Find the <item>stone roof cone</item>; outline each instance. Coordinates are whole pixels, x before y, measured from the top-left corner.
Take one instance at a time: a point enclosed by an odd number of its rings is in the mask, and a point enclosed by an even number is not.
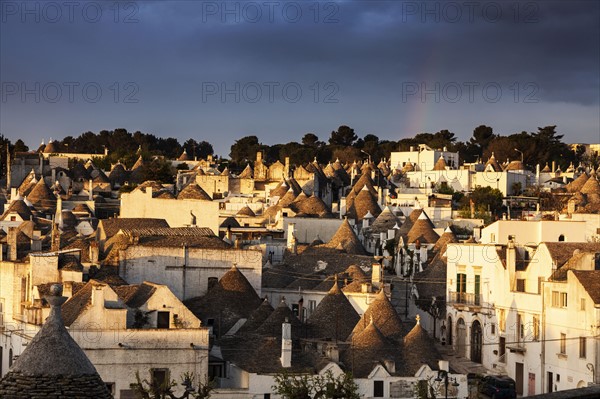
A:
[[[85,354],[69,334],[64,325],[61,314],[61,305],[68,299],[62,296],[62,286],[57,284],[51,287],[50,294],[46,299],[51,307],[51,311],[43,326],[16,361],[11,369],[0,382],[0,397],[5,398],[59,397],[96,398],[112,398],[105,385],[94,367]]]
[[[424,211],[418,216],[418,218],[408,233],[408,243],[414,243],[418,240],[422,243],[434,244],[438,241],[440,237],[434,230],[434,226],[433,224]]]

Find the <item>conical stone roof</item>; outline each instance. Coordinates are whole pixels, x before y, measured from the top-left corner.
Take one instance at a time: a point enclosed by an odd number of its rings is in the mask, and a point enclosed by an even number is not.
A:
[[[358,220],[362,220],[369,211],[374,217],[378,217],[381,212],[381,208],[380,208],[376,198],[366,186],[363,186],[363,188],[357,195],[352,204],[351,208],[348,213],[353,217],[354,217]]]
[[[580,175],[574,180],[566,186],[568,192],[574,193],[580,191],[587,181],[589,177],[588,176],[585,172]]]
[[[242,326],[238,332],[242,334],[247,333],[252,333],[262,325],[271,314],[274,310],[267,299],[265,298],[261,304],[250,316],[247,320]]]
[[[312,337],[317,338],[331,339],[335,341],[343,341],[348,337],[359,320],[359,316],[339,286],[336,278],[334,284],[328,293],[319,304],[308,320],[309,327]]]
[[[23,399],[52,397],[65,398],[112,398],[105,385],[90,361],[65,328],[61,314],[61,306],[67,298],[62,296],[62,287],[56,285],[51,288],[50,296],[46,297],[51,306],[51,311],[49,316],[42,327],[15,362],[10,370],[0,382],[0,397],[5,398]]]
[[[386,232],[386,234],[388,230],[393,229],[396,224],[400,224],[399,220],[394,214],[389,206],[386,206],[380,214],[375,220],[370,227],[372,233]]]
[[[389,337],[399,337],[403,335],[403,329],[401,320],[393,306],[385,294],[383,290],[381,290],[354,328],[352,332],[352,336],[355,337],[365,329],[371,321],[374,323],[384,336]]]
[[[236,213],[236,216],[243,217],[255,217],[256,215],[252,209],[247,205],[242,208]]]
[[[413,328],[408,332],[403,341],[404,345],[404,358],[406,363],[405,366],[408,372],[413,375],[425,364],[426,364],[433,368],[437,366],[438,360],[442,358],[435,346],[435,342],[422,327],[419,320],[419,316],[417,316],[417,322]]]
[[[292,326],[292,336],[298,336],[301,323],[288,306],[284,298],[277,307],[256,331],[258,334],[262,335],[280,337],[282,329],[281,325],[287,320]]]
[[[208,201],[212,201],[212,198],[196,183],[193,182],[189,184],[177,195],[177,199],[191,199]]]
[[[442,171],[446,170],[447,165],[443,156],[440,156],[436,162],[433,168],[434,171]]]
[[[418,241],[423,244],[434,244],[438,241],[440,237],[434,230],[434,226],[430,219],[427,216],[425,212],[422,212],[418,219],[411,228],[407,235],[409,245],[415,243]]]
[[[592,173],[580,190],[582,194],[600,194],[600,185],[595,174],[596,173]]]
[[[361,255],[366,255],[366,251],[360,242],[354,231],[350,225],[347,219],[345,219],[340,226],[336,232],[326,245],[327,247],[332,248],[336,248],[339,246],[343,247],[346,252],[350,254]]]

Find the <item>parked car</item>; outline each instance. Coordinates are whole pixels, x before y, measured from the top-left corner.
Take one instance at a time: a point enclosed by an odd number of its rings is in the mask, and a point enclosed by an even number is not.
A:
[[[485,377],[481,380],[480,387],[480,393],[481,393],[493,399],[509,399],[516,398],[516,384],[514,380],[507,376],[494,376],[490,375]]]

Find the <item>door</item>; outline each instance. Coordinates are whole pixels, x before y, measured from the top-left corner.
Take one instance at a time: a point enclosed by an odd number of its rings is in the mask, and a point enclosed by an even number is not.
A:
[[[459,318],[457,322],[457,355],[462,357],[466,357],[466,351],[465,353],[466,345],[466,327],[463,319]]]
[[[533,373],[529,373],[528,386],[528,396],[536,395],[535,394],[535,374]]]
[[[451,316],[448,317],[447,336],[447,342],[449,346],[452,346],[453,344],[453,327],[452,320]]]
[[[553,392],[553,383],[554,385],[553,378],[553,374],[552,372],[548,372],[547,375],[547,388],[546,392],[549,393]]]
[[[170,326],[170,312],[158,312],[157,315],[157,328],[162,329],[168,329]]]
[[[523,388],[524,380],[524,374],[523,376],[524,370],[523,363],[516,362],[515,365],[515,373],[516,391],[518,395],[522,395],[524,390]]]
[[[471,360],[474,362],[481,363],[482,359],[482,332],[481,325],[479,321],[475,320],[472,325],[471,330]]]

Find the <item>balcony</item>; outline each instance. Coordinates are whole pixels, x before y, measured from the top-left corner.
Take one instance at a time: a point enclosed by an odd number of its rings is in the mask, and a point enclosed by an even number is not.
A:
[[[481,294],[468,293],[464,292],[454,292],[450,291],[448,299],[448,303],[456,306],[457,307],[464,307],[460,305],[468,307],[480,307],[483,305],[482,296]]]

